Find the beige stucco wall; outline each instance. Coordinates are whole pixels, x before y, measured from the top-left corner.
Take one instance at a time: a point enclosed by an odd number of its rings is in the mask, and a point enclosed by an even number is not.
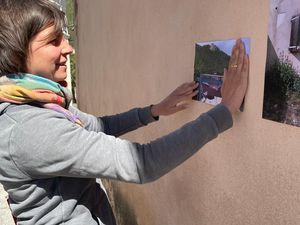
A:
[[[251,68],[249,86],[243,113],[234,115],[234,127],[207,145],[191,159],[154,183],[144,185],[124,184],[117,182],[111,184],[115,193],[114,204],[118,204],[117,210],[128,220],[122,224],[133,225],[230,225],[238,224],[247,225],[291,225],[300,224],[300,153],[299,148],[300,128],[261,119],[262,112],[265,60],[266,56],[269,4],[268,0],[228,0],[224,1],[214,0],[116,0],[112,1],[96,0],[78,0],[78,7],[78,91],[79,107],[83,110],[100,115],[111,114],[127,110],[135,106],[142,106],[157,102],[182,82],[192,80],[193,74],[195,42],[241,37],[250,37],[252,41],[251,56]],[[159,122],[125,136],[125,138],[143,143],[167,133],[211,108],[208,104],[194,103],[189,110],[170,117],[162,117]]]

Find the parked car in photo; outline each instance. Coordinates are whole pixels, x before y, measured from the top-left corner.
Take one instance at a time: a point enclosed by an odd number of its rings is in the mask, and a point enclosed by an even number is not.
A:
[[[197,77],[196,81],[199,82],[199,95],[197,98],[197,100],[205,101],[207,99],[213,100],[216,96],[217,97],[221,98],[221,88],[223,81],[223,75],[201,74]]]

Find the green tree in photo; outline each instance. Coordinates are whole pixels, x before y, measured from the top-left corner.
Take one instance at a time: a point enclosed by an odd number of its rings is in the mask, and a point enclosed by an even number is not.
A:
[[[300,94],[300,76],[297,70],[293,66],[292,62],[285,56],[281,53],[279,60],[270,66],[270,67],[266,72],[265,81],[264,100],[263,117],[269,119],[277,121],[282,122],[286,120],[285,116],[288,104],[292,104],[291,99]]]
[[[227,68],[229,62],[230,56],[229,56],[218,48],[218,47],[212,44],[213,45],[207,45],[201,46],[197,44],[196,43],[195,61],[194,70],[197,75],[202,73],[211,74],[223,75],[224,69],[225,68]]]

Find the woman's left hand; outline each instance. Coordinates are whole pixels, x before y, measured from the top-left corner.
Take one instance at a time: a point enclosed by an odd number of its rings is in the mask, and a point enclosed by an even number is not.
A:
[[[191,83],[184,83],[178,87],[170,94],[158,104],[152,105],[151,110],[152,116],[155,117],[163,115],[170,115],[185,109],[188,108],[189,105],[187,101],[190,101],[198,92],[198,90],[194,90],[198,87],[199,84],[194,82],[189,82]]]

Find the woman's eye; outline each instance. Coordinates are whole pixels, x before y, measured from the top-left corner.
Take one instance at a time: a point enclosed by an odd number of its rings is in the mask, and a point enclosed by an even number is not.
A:
[[[59,39],[55,39],[49,42],[49,43],[53,45],[59,45]]]
[[[54,39],[50,41],[49,40],[49,44],[55,45],[56,46],[60,45],[62,38],[60,37],[58,37]]]

